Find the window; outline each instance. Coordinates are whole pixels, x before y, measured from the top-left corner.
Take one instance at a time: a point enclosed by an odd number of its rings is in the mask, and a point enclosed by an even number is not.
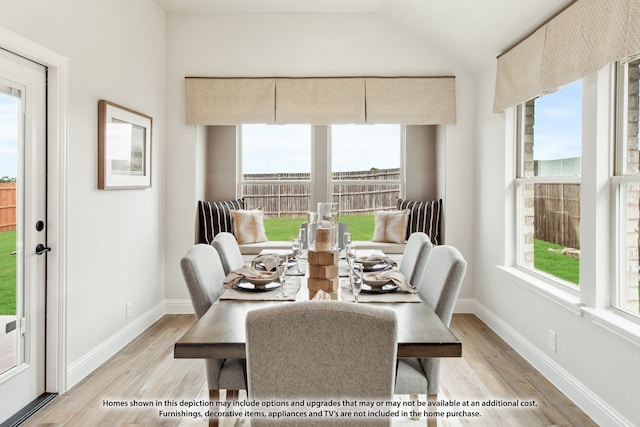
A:
[[[400,195],[401,185],[401,125],[332,125],[331,130],[331,168],[333,201],[339,203],[341,215],[371,214],[375,210],[395,208],[397,199]]]
[[[399,125],[343,125],[321,126],[299,125],[241,125],[238,132],[239,161],[238,194],[245,198],[245,209],[264,208],[266,236],[271,240],[287,240],[295,236],[295,230],[308,211],[314,209],[317,202],[333,199],[339,206],[341,221],[348,222],[355,240],[369,240],[373,232],[373,210],[395,209],[397,198],[404,195],[403,127]],[[291,225],[283,225],[287,219],[296,219]],[[313,134],[317,135],[319,140],[314,140]],[[276,228],[284,230],[281,234]]]
[[[578,81],[555,92],[532,100],[518,107],[518,159],[516,185],[518,205],[517,212],[518,239],[517,265],[535,272],[569,289],[576,290],[579,282],[580,230],[580,176],[582,112],[582,82]]]
[[[635,316],[639,316],[639,271],[640,267],[639,256],[640,240],[639,236],[640,216],[640,160],[638,122],[638,116],[640,108],[638,97],[638,88],[640,69],[640,57],[619,65],[618,81],[619,109],[616,153],[617,161],[613,180],[617,201],[617,243],[618,275],[613,297],[613,306]]]
[[[264,208],[264,218],[305,217],[309,209],[311,174],[311,125],[241,125],[239,140],[240,177],[237,181],[239,186],[238,193],[244,197],[246,209]]]

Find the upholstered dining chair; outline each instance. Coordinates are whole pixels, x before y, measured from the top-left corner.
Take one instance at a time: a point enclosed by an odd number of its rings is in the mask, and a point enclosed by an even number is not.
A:
[[[225,276],[219,255],[213,247],[207,244],[197,244],[190,248],[180,263],[183,276],[187,286],[195,313],[198,319],[202,317],[221,294],[223,281]],[[238,391],[245,388],[245,376],[244,361],[236,359],[207,359],[205,361],[210,400],[217,402],[220,398],[219,390],[226,390],[226,396],[227,400],[238,398]],[[217,425],[217,419],[210,419],[210,425]]]
[[[427,261],[433,248],[433,245],[428,235],[422,232],[414,232],[409,237],[398,268],[400,272],[404,275],[409,282],[415,286],[418,287],[423,277]]]
[[[430,254],[422,281],[418,289],[418,293],[425,303],[429,305],[447,328],[450,324],[454,307],[467,267],[467,263],[458,250],[451,246],[441,245],[434,247]],[[432,397],[437,396],[439,385],[440,358],[418,358],[416,359],[399,359],[397,372],[395,394],[410,394],[413,400],[417,400],[418,394],[426,394]]]
[[[232,271],[241,267],[245,264],[237,241],[234,235],[228,232],[221,232],[216,234],[212,242],[213,247],[217,250],[221,260],[225,275]]]
[[[306,301],[279,305],[248,312],[246,320],[246,340],[248,395],[251,400],[340,400],[344,399],[388,401],[393,400],[393,388],[397,350],[397,330],[395,313],[381,308],[335,301]],[[390,426],[390,419],[324,419],[320,418],[273,420],[257,418],[252,420],[254,427],[269,425],[288,426],[326,425],[335,426]]]

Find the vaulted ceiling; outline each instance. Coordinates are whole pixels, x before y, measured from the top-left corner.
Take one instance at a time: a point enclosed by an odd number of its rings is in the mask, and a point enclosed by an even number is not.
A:
[[[306,14],[323,13],[347,13],[376,14],[391,21],[426,44],[438,46],[452,58],[472,70],[482,69],[491,63],[499,55],[575,0],[301,0],[156,0],[167,12],[188,13],[302,13]]]

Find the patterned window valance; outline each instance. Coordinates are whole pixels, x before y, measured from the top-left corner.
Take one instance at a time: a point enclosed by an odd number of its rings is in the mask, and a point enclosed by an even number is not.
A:
[[[248,123],[285,124],[289,123],[322,124],[356,123],[441,124],[455,124],[456,116],[455,77],[348,77],[302,78],[198,78],[187,77],[185,91],[186,125],[230,125]]]
[[[562,86],[585,77],[596,72],[607,64],[640,53],[640,0],[578,0],[539,28],[531,35],[498,58],[494,104],[494,112],[500,112],[506,108],[526,101],[544,93],[553,91]]]

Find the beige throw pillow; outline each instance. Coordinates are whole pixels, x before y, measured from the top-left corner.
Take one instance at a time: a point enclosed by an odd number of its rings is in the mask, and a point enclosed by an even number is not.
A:
[[[261,206],[260,208],[253,210],[234,210],[230,211],[232,217],[233,223],[234,234],[239,244],[264,242],[268,240],[266,236],[263,221],[263,210]]]
[[[410,210],[408,209],[401,210],[379,211],[374,212],[375,226],[372,241],[394,243],[402,243],[406,241],[406,231]]]

